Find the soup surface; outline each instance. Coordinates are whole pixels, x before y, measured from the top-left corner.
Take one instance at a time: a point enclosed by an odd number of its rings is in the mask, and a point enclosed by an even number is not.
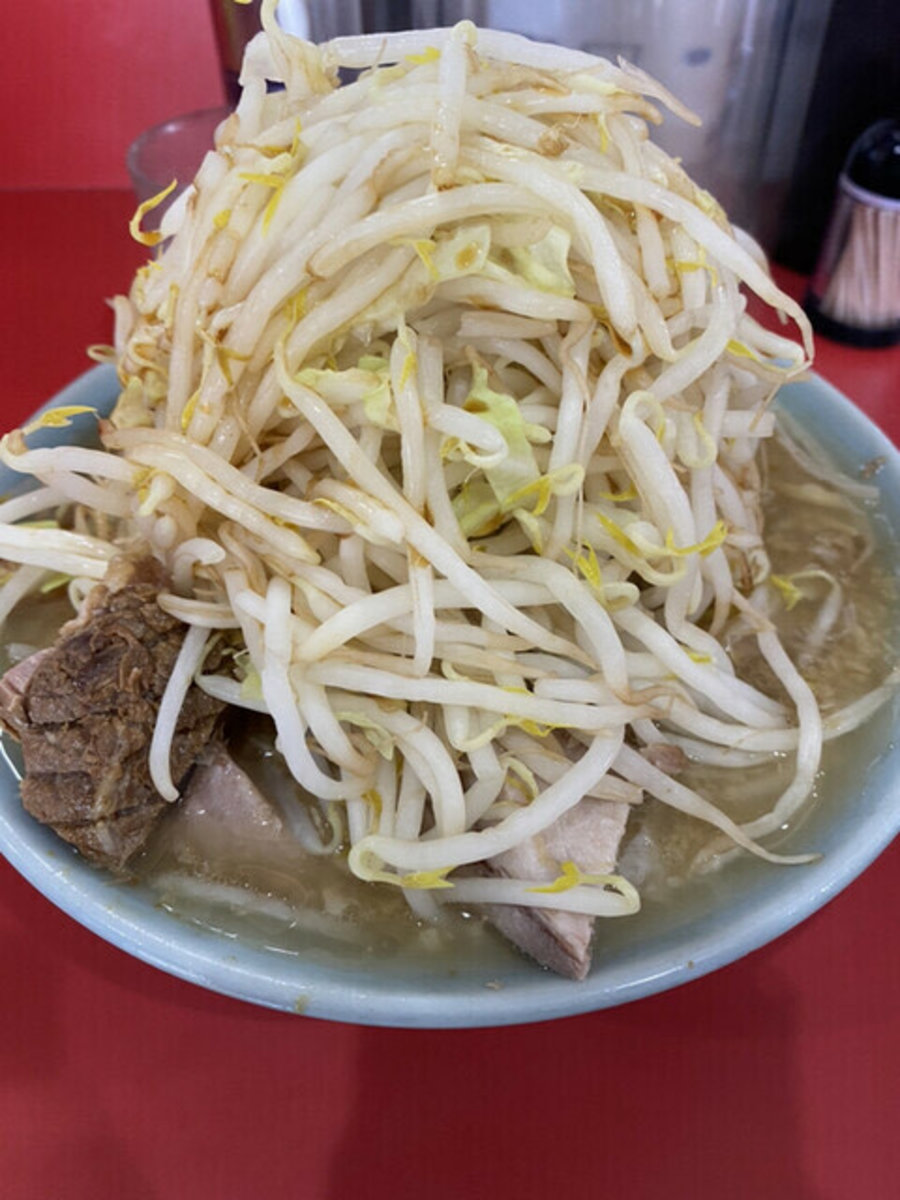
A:
[[[350,873],[343,854],[312,855],[295,837],[239,837],[212,821],[186,820],[175,810],[134,864],[135,873],[164,909],[181,919],[283,954],[336,958],[426,956],[452,971],[455,962],[477,958],[490,968],[516,953],[476,915],[449,905],[437,925],[417,920],[398,889],[364,883]],[[775,576],[793,582],[772,612],[786,647],[814,690],[825,716],[877,686],[897,657],[896,582],[885,570],[879,548],[886,536],[877,513],[804,475],[782,447],[774,442],[764,450],[766,542]],[[650,799],[633,809],[621,854],[620,871],[641,889],[643,911],[622,921],[598,920],[595,937],[599,949],[650,936],[659,925],[715,903],[729,877],[747,870],[803,870],[762,864],[731,852],[721,836],[704,823]],[[792,775],[789,756],[772,755],[764,764],[737,770],[689,762],[679,777],[739,821],[748,821],[769,808]],[[275,748],[269,720],[240,714],[240,730],[231,729],[230,750],[289,825],[291,812],[300,805],[326,841],[330,833],[318,809],[292,779]],[[814,798],[771,845],[797,833],[796,849],[816,849],[802,844],[802,822],[813,807],[851,803],[853,784],[847,764],[870,761],[883,743],[886,714],[881,713],[854,732],[827,744]],[[70,610],[57,592],[10,617],[3,666],[49,641]],[[774,695],[778,686],[746,637],[729,647],[743,675]],[[828,598],[840,595],[834,620],[822,620]]]

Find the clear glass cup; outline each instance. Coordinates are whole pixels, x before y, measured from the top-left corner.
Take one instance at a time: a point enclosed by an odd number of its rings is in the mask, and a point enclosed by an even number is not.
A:
[[[142,223],[145,229],[157,229],[165,211],[180,192],[184,190],[194,178],[206,152],[213,146],[215,131],[232,110],[228,107],[220,106],[173,117],[142,132],[129,147],[126,156],[126,164],[137,200],[141,203],[160,193],[175,179],[177,185],[164,200],[147,213]]]
[[[233,109],[239,97],[238,79],[244,48],[260,27],[260,0],[241,5],[232,0],[210,0],[227,105],[174,116],[142,132],[127,150],[126,162],[136,198],[142,202],[158,194],[175,179],[178,184],[167,197],[145,215],[142,225],[147,231],[158,228],[164,213],[181,191],[193,180],[207,150],[212,147],[216,128]],[[278,23],[288,32],[320,42],[339,35],[360,33],[363,28],[363,0],[280,0],[277,12]]]
[[[129,147],[126,156],[126,165],[139,203],[157,195],[175,179],[178,184],[167,197],[145,215],[142,225],[145,230],[157,229],[165,212],[180,192],[193,180],[207,150],[212,147],[216,128],[234,108],[239,97],[238,79],[245,45],[260,28],[260,0],[241,5],[233,0],[210,0],[223,83],[228,101],[227,105],[174,116],[142,132]],[[364,30],[364,10],[373,7],[365,0],[279,0],[277,18],[281,27],[293,34],[318,42],[342,35],[358,34]]]

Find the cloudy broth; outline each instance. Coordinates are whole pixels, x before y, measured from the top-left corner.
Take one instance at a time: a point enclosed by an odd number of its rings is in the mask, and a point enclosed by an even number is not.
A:
[[[449,905],[437,928],[416,920],[398,890],[366,884],[351,876],[343,854],[315,858],[296,845],[262,852],[257,861],[199,862],[173,842],[174,824],[145,856],[142,873],[160,893],[162,904],[179,916],[286,953],[392,957],[423,955],[447,964],[474,959],[499,967],[513,952],[480,920]],[[896,588],[877,546],[886,536],[875,513],[855,501],[848,501],[803,475],[781,447],[766,447],[764,502],[768,549],[774,573],[782,578],[813,572],[803,583],[804,598],[790,608],[778,603],[772,615],[791,655],[800,662],[825,714],[878,685],[897,656]],[[610,952],[631,940],[650,936],[662,926],[716,902],[729,879],[745,872],[792,870],[726,854],[719,867],[713,853],[723,847],[721,838],[705,824],[651,799],[633,810],[623,847],[623,867],[641,886],[644,903],[641,913],[621,921],[597,921],[596,941]],[[769,809],[792,775],[791,756],[773,756],[760,766],[735,770],[691,764],[680,777],[741,822]],[[844,804],[853,780],[847,777],[847,761],[859,764],[876,758],[887,735],[883,713],[859,729],[826,745],[815,794],[788,829],[768,841],[773,846],[798,833],[812,809]],[[304,802],[273,749],[265,726],[257,725],[235,744],[236,755],[264,792],[281,796],[281,803]],[[829,583],[815,572],[827,572],[842,587],[845,601],[841,616],[813,651],[807,645],[811,623]],[[732,648],[742,671],[766,691],[775,690],[764,664],[752,652],[751,637]]]
[[[216,932],[284,954],[332,958],[427,959],[450,971],[459,963],[481,962],[488,971],[507,964],[514,952],[478,918],[449,905],[437,926],[416,920],[399,890],[362,883],[350,874],[344,854],[314,855],[290,837],[237,843],[188,827],[175,811],[133,865],[139,880],[152,891],[157,903],[177,917]],[[897,658],[896,584],[883,565],[897,556],[878,553],[889,535],[875,512],[843,498],[803,475],[781,447],[774,443],[764,450],[766,542],[774,573],[782,579],[804,572],[803,597],[791,607],[776,603],[772,614],[787,648],[813,688],[825,715],[879,685]],[[727,854],[720,869],[708,870],[722,839],[709,826],[650,799],[633,809],[623,846],[621,869],[641,887],[643,911],[622,921],[597,921],[596,942],[609,952],[709,909],[742,872],[790,870]],[[888,715],[883,712],[854,732],[826,745],[815,795],[788,830],[768,842],[774,846],[796,833],[796,849],[816,849],[802,844],[802,827],[811,810],[844,805],[860,769],[880,753],[890,733]],[[731,770],[691,764],[678,778],[707,796],[737,821],[748,821],[769,808],[792,775],[790,757],[773,756],[761,766]],[[297,803],[318,814],[293,781],[273,747],[268,720],[240,716],[240,732],[229,741],[233,754],[284,816]],[[7,626],[3,666],[50,640],[70,611],[58,592],[14,613]],[[842,588],[844,600],[839,617],[815,646],[810,646],[810,630],[832,579]],[[752,652],[752,637],[730,647],[742,673],[767,692],[777,690],[763,663]]]

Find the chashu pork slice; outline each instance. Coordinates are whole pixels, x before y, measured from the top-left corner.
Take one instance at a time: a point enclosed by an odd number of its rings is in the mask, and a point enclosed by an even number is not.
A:
[[[150,777],[148,756],[159,705],[184,637],[184,626],[158,606],[157,595],[168,585],[164,570],[152,557],[135,561],[115,560],[104,581],[92,590],[80,615],[62,627],[53,646],[12,667],[0,684],[0,722],[21,742],[25,771],[20,790],[25,809],[94,862],[119,870],[145,842],[168,805],[157,793]],[[177,785],[184,781],[218,726],[225,705],[192,686],[182,707],[171,749],[172,776]]]
[[[572,862],[584,873],[604,875],[614,871],[630,808],[629,804],[589,798],[584,798],[548,828],[525,843],[488,860],[487,869],[492,874],[551,882],[561,874],[561,863]],[[483,906],[482,910],[495,927],[521,950],[545,967],[568,978],[582,981],[590,969],[594,917],[559,910],[495,904]]]

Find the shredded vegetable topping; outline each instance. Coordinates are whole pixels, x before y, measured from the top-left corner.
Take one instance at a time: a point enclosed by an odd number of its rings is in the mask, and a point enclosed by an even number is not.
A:
[[[624,879],[560,862],[554,879],[481,878],[464,871],[539,834],[586,795],[657,798],[722,830],[735,844],[775,860],[756,840],[782,826],[810,794],[825,732],[815,699],[773,632],[767,605],[798,602],[806,583],[770,575],[762,535],[755,448],[775,428],[767,407],[776,387],[808,365],[812,339],[802,310],[779,290],[716,205],[647,136],[662,104],[690,118],[658,84],[625,65],[471,26],[307,44],[281,33],[266,1],[263,31],[247,50],[238,109],[221,127],[194,183],[163,217],[164,248],[115,304],[120,402],[101,428],[102,450],[32,448],[21,432],[3,439],[2,462],[42,483],[41,509],[0,505],[0,554],[22,570],[3,586],[17,596],[54,574],[97,580],[118,548],[140,538],[171,568],[172,588],[159,601],[189,628],[152,745],[152,769],[161,794],[176,797],[167,759],[178,707],[191,678],[233,705],[270,713],[291,774],[343,826],[351,868],[361,878],[434,894],[438,901],[531,905],[608,916],[636,911],[639,897]],[[745,763],[774,750],[795,755],[795,776],[773,808],[745,829],[638,752],[664,737]],[[782,688],[776,700],[739,676],[723,637],[738,614]],[[13,524],[69,501],[105,517],[93,533]],[[746,311],[749,291],[796,324],[801,342],[763,330]],[[234,650],[221,672],[204,674],[204,646],[214,637]],[[359,70],[356,80],[338,87],[340,67]],[[67,421],[75,409],[42,418],[43,425]],[[865,717],[863,703],[835,729]]]

